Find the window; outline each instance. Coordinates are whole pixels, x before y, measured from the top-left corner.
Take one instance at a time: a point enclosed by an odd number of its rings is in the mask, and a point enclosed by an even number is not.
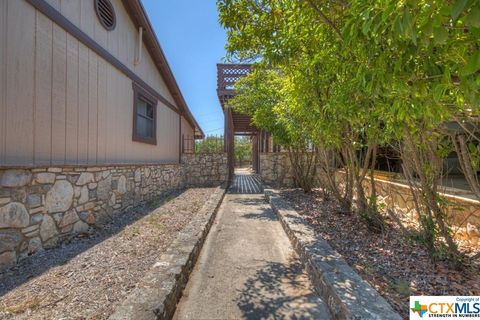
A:
[[[133,86],[134,92],[133,135],[133,140],[156,145],[156,107],[157,103],[156,99],[149,94],[142,88],[135,84]]]

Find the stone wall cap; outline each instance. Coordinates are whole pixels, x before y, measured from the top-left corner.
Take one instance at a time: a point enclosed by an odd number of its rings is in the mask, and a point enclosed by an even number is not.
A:
[[[133,319],[149,320],[158,319],[171,319],[173,315],[182,292],[188,280],[189,276],[200,253],[201,248],[215,217],[216,212],[226,191],[225,185],[217,188],[210,198],[198,212],[193,220],[180,232],[166,251],[162,254],[133,291],[116,309],[109,318],[110,320]]]
[[[309,266],[308,271],[312,276],[315,288],[321,294],[324,301],[328,301],[327,305],[333,317],[337,319],[387,319],[398,320],[402,319],[400,315],[394,311],[390,305],[376,290],[348,265],[341,255],[337,252],[324,240],[316,236],[314,240],[308,236],[314,233],[314,228],[310,225],[273,189],[265,189],[264,192],[274,211],[279,217],[280,221],[295,249],[305,265]]]

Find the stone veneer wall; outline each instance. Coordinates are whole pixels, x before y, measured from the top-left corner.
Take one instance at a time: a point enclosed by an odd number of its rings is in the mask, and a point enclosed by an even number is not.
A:
[[[184,166],[185,180],[186,185],[193,186],[216,186],[228,180],[228,159],[226,153],[211,153],[209,154],[182,154],[182,162]]]
[[[275,188],[282,187],[293,187],[293,173],[292,168],[289,157],[287,152],[280,152],[276,153],[260,153],[260,175],[264,183]],[[319,174],[320,170],[317,171]]]
[[[388,207],[396,207],[400,209],[410,217],[416,219],[417,217],[417,212],[415,206],[414,199],[410,190],[409,186],[401,183],[375,178],[376,194],[382,197]],[[480,225],[480,201],[451,194],[447,193],[441,193],[448,201],[447,211],[451,219],[453,225],[464,227],[469,222],[476,225]],[[364,185],[365,191],[367,195],[371,195],[371,186],[369,182],[365,182]],[[339,171],[337,174],[337,180],[341,181],[343,177],[343,172]]]
[[[26,169],[0,169],[0,266],[15,263],[17,259],[34,253],[45,248],[52,247],[75,234],[87,232],[90,225],[100,225],[114,215],[150,199],[170,189],[180,188],[185,185],[182,165],[178,164],[162,165],[82,167],[53,167]]]
[[[276,188],[281,187],[293,187],[292,170],[287,153],[260,153],[260,175],[265,184],[269,185]],[[376,189],[378,195],[383,197],[387,205],[392,207],[395,206],[401,209],[415,219],[416,212],[412,196],[408,185],[376,178]],[[461,226],[465,226],[467,222],[478,225],[480,225],[480,203],[479,201],[450,194],[443,194],[449,202],[448,211],[454,225]],[[370,194],[370,184],[366,181],[364,186],[367,194]],[[337,181],[342,181],[342,171],[337,171]]]
[[[293,187],[293,175],[288,153],[282,152],[277,153],[260,153],[260,168],[259,173],[264,183],[275,188],[280,187]]]

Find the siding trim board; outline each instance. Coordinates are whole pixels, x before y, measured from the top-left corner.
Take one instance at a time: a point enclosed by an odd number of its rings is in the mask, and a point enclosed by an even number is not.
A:
[[[82,43],[120,71],[134,82],[140,86],[151,95],[155,97],[166,106],[178,114],[181,114],[177,107],[170,102],[163,96],[149,85],[131,70],[90,37],[71,22],[44,0],[24,0],[26,1],[51,20],[73,36]]]
[[[47,173],[48,169],[55,168],[69,169],[73,171],[77,170],[81,170],[83,168],[96,168],[119,167],[124,167],[145,166],[174,165],[178,166],[183,163],[170,161],[162,162],[163,161],[155,162],[137,162],[139,161],[130,163],[126,162],[120,162],[116,163],[114,162],[94,164],[71,164],[47,165],[43,164],[33,165],[9,165],[11,164],[1,165],[0,163],[0,170],[14,170],[16,169],[21,170],[44,169]]]

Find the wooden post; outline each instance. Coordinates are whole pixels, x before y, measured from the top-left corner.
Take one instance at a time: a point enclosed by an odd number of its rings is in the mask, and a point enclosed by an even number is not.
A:
[[[234,173],[234,132],[233,123],[232,112],[230,108],[226,108],[224,111],[225,119],[224,140],[225,144],[224,148],[227,155],[228,163],[229,177],[229,181],[231,181],[233,177]]]
[[[228,153],[228,132],[229,128],[228,113],[228,109],[224,109],[224,152],[227,153]]]
[[[252,166],[253,170],[257,173],[259,173],[259,134],[258,132],[253,136],[252,143]]]
[[[265,150],[262,151],[264,152],[270,152],[270,134],[266,132],[265,133],[265,138],[264,136],[265,140]]]

